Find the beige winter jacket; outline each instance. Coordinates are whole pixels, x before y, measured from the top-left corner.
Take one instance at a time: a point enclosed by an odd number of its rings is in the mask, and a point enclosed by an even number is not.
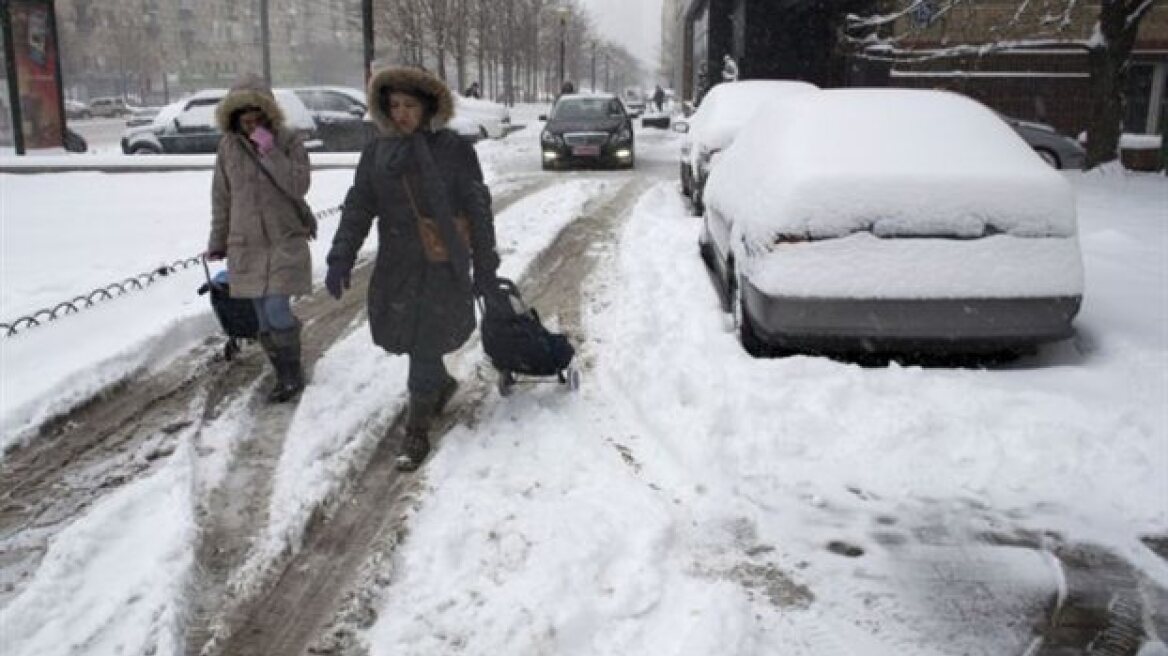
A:
[[[262,164],[287,194],[302,199],[310,184],[310,166],[307,154],[298,136],[284,125],[284,117],[270,90],[262,80],[251,78],[238,83],[221,102],[216,113],[217,122],[224,135],[219,144],[212,188],[212,223],[208,251],[226,252],[231,296],[238,298],[254,298],[266,295],[298,295],[310,293],[312,284],[310,252],[308,246],[308,230],[303,224],[292,201],[259,169]],[[231,114],[247,106],[259,107],[270,120],[275,137],[275,149],[262,157],[245,135],[230,130]]]

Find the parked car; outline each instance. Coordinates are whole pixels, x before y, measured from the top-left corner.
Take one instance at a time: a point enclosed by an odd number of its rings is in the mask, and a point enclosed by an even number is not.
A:
[[[97,117],[120,117],[129,115],[132,111],[131,108],[124,99],[116,97],[99,97],[91,100],[89,104],[89,109],[92,116]]]
[[[1047,124],[1023,120],[1003,115],[998,115],[1020,135],[1042,159],[1055,169],[1083,169],[1086,161],[1086,150],[1079,142],[1067,136],[1058,133],[1055,128]]]
[[[634,136],[632,122],[620,99],[615,94],[574,94],[561,96],[554,104],[550,116],[540,116],[540,121],[548,121],[541,134],[542,165],[545,170],[576,165],[633,167],[635,160]]]
[[[314,122],[317,136],[322,143],[322,150],[328,152],[359,152],[379,133],[368,114],[364,91],[356,88],[339,86],[296,87],[294,91],[308,109]]]
[[[126,122],[126,127],[136,127],[151,124],[162,108],[160,107],[138,107],[133,110]]]
[[[219,102],[227,93],[228,89],[211,89],[202,91],[162,108],[149,125],[130,128],[125,131],[121,140],[122,151],[127,154],[174,154],[215,153],[222,135],[215,123],[215,110]],[[301,134],[310,149],[318,148],[320,144],[314,138],[315,126],[311,115],[300,99],[290,89],[275,89],[274,95],[285,116],[286,124]]]
[[[467,98],[455,92],[455,114],[450,125],[461,133],[477,128],[479,135],[483,138],[499,139],[505,137],[512,129],[510,110],[504,105],[486,99]],[[470,127],[458,127],[459,124]]]
[[[323,143],[323,150],[335,152],[340,151],[359,151],[380,132],[367,113],[365,92],[357,88],[338,86],[298,87],[295,92],[309,109],[315,122],[318,136]],[[493,102],[466,98],[454,93],[455,103],[455,114],[447,125],[472,143],[481,138],[502,138],[510,127],[510,115],[506,107]]]
[[[87,119],[92,118],[92,113],[88,105],[82,102],[73,100],[65,100],[64,105],[67,119]]]
[[[639,118],[644,112],[646,108],[646,96],[640,89],[633,87],[628,87],[623,91],[622,99],[627,111],[632,118]]]
[[[680,175],[683,194],[690,197],[695,215],[702,213],[704,188],[715,157],[731,145],[742,126],[766,103],[819,90],[816,86],[806,82],[774,80],[750,80],[715,85],[704,97],[700,105],[687,120],[674,122],[673,129],[686,135],[681,144]]]
[[[1083,296],[1083,268],[1077,233],[1075,202],[1068,180],[1039,160],[1021,138],[984,106],[966,97],[946,92],[894,89],[845,89],[806,94],[767,107],[744,126],[709,177],[700,249],[743,346],[754,355],[770,349],[955,354],[1019,351],[1069,336]]]

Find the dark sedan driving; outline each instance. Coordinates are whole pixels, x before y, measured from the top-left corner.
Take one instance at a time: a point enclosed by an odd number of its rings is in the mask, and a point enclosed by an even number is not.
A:
[[[540,116],[548,122],[541,134],[542,165],[545,170],[578,166],[604,166],[630,168],[634,166],[635,156],[632,123],[620,100],[613,94],[575,94],[561,96],[554,105],[550,117]]]

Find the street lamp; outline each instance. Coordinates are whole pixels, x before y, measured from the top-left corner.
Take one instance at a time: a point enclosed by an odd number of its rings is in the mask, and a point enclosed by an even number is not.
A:
[[[596,50],[597,44],[595,40],[591,43],[591,90],[594,94],[596,91]]]
[[[559,76],[559,82],[562,86],[565,81],[565,64],[566,42],[566,21],[571,9],[567,6],[561,5],[556,10],[560,20],[559,68],[558,66]]]

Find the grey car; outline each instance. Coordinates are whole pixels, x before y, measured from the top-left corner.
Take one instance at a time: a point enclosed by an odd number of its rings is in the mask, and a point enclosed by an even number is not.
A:
[[[1085,166],[1086,152],[1083,146],[1073,139],[1057,132],[1055,128],[1046,124],[1000,115],[1002,119],[1014,129],[1035,151],[1044,160],[1055,169],[1081,169]]]

